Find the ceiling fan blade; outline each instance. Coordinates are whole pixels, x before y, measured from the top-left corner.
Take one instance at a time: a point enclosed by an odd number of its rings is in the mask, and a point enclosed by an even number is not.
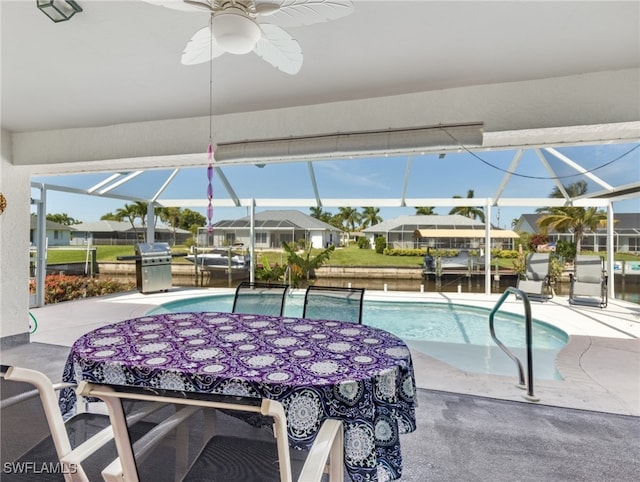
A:
[[[143,2],[158,6],[161,6],[176,10],[192,12],[196,11],[201,11],[202,7],[191,5],[193,4],[183,2],[182,0],[142,0]],[[197,3],[210,3],[205,0],[202,2]]]
[[[339,18],[351,14],[354,8],[352,0],[279,0],[280,6],[277,10],[272,12],[270,8],[268,16],[269,21],[284,27],[290,27],[314,24]],[[264,2],[257,2],[256,8],[259,12],[260,9],[258,5],[261,3],[271,4],[275,2],[268,0]]]
[[[219,47],[215,40],[212,36],[209,27],[204,27],[196,32],[186,45],[181,58],[181,63],[184,65],[192,65],[207,62],[225,53],[223,49]]]
[[[303,62],[303,56],[301,48],[297,41],[290,36],[286,31],[276,25],[268,24],[259,24],[263,34],[257,43],[254,52],[266,61],[283,72],[292,75],[298,74]]]
[[[190,10],[197,10],[210,12],[214,10],[214,5],[215,1],[213,0],[210,1],[206,0],[182,0],[187,6],[192,7]]]

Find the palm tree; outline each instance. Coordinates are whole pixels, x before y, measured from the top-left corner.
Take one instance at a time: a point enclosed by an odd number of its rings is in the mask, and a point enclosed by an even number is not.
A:
[[[108,212],[100,217],[100,220],[107,220],[120,221],[123,219],[120,219],[118,215],[116,213]]]
[[[137,218],[138,216],[141,220],[141,224],[143,228],[143,230],[146,226],[146,221],[148,206],[148,204],[144,202],[138,201],[136,201],[133,206],[136,213],[137,213]]]
[[[576,254],[580,254],[581,250],[581,241],[587,231],[594,231],[599,227],[605,224],[607,215],[605,211],[599,210],[595,207],[584,208],[580,207],[563,207],[559,208],[550,208],[549,213],[541,217],[536,224],[545,232],[551,229],[560,232],[573,232],[574,241],[576,248]]]
[[[127,219],[130,223],[133,229],[136,239],[138,239],[138,233],[135,224],[135,220],[138,216],[138,210],[135,205],[125,204],[123,208],[117,209],[114,215],[117,220],[120,221]]]
[[[378,215],[380,210],[381,209],[373,207],[362,207],[363,210],[361,214],[361,221],[364,228],[375,225],[383,221],[382,217]]]
[[[430,206],[420,206],[422,207],[418,207],[414,208],[416,209],[415,215],[436,215],[438,214],[434,212],[435,208],[436,207]]]
[[[341,214],[332,214],[327,222],[332,226],[340,230],[344,229],[343,221],[340,215]]]
[[[157,212],[160,219],[172,229],[173,239],[173,246],[177,245],[176,244],[176,229],[180,226],[181,214],[181,208],[175,207],[162,207],[157,209]]]
[[[331,218],[331,213],[324,211],[322,207],[320,206],[316,206],[318,207],[311,207],[310,209],[310,213],[311,217],[318,219],[324,222],[329,222]]]
[[[54,214],[47,214],[46,217],[47,220],[59,223],[64,225],[69,226],[77,224],[81,224],[82,222],[70,216],[66,213],[58,213]]]
[[[582,207],[564,206],[562,207],[547,207],[538,209],[537,212],[544,215],[537,220],[538,227],[546,233],[549,229],[561,232],[572,232],[576,249],[576,254],[580,254],[581,250],[581,242],[586,232],[590,231],[594,231],[605,224],[607,216],[606,212],[595,207],[584,208]],[[587,190],[587,185],[585,181],[580,181],[563,187],[571,198],[585,194]],[[550,195],[553,198],[560,198],[564,196],[558,187],[554,187]]]
[[[348,231],[355,231],[356,225],[360,222],[361,216],[355,208],[349,207],[339,207],[339,211],[338,215],[340,218],[343,224]]]
[[[574,198],[586,194],[588,187],[586,181],[578,181],[563,187],[566,192],[570,198]],[[551,198],[563,198],[564,195],[558,186],[555,186],[549,196]],[[540,208],[535,211],[541,213],[547,212],[549,208]]]
[[[449,214],[456,214],[464,216],[473,219],[479,218],[481,222],[485,222],[485,217],[484,210],[480,208],[476,207],[468,206],[458,206],[450,210]],[[474,190],[468,190],[466,198],[474,198]],[[452,197],[455,199],[461,199],[463,196],[456,195]]]

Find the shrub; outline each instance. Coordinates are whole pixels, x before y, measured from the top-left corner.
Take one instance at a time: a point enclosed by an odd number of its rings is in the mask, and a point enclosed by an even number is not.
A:
[[[383,236],[379,236],[375,238],[375,249],[376,253],[381,254],[383,254],[387,246],[386,240]]]
[[[384,252],[385,255],[394,256],[423,256],[427,253],[425,249],[385,249]]]
[[[514,259],[518,258],[519,254],[517,250],[502,250],[496,249],[491,251],[491,257],[493,258],[508,259]]]
[[[79,299],[132,290],[136,286],[132,283],[125,283],[108,278],[88,278],[80,276],[53,274],[45,277],[45,304],[50,304]],[[29,288],[31,293],[35,293],[35,281],[31,280]]]
[[[576,253],[576,248],[574,243],[570,241],[566,240],[558,240],[556,244],[556,254],[562,258],[566,260],[571,260],[575,259]]]
[[[287,262],[290,269],[291,283],[292,287],[296,288],[300,287],[301,283],[315,277],[315,269],[319,268],[330,258],[330,254],[335,250],[335,246],[331,245],[327,248],[319,252],[315,256],[311,256],[312,250],[308,249],[305,253],[299,254],[286,243],[282,244],[284,250],[287,254]]]
[[[426,255],[426,249],[422,248],[408,248],[404,249],[386,248],[382,253],[389,256],[420,256],[422,257]],[[460,249],[435,249],[431,248],[429,252],[434,258],[441,257],[457,257],[460,253]],[[479,253],[476,249],[469,252],[473,256],[477,256]]]
[[[294,252],[298,250],[297,244],[294,242],[282,242],[283,248],[285,248],[285,244],[289,250],[294,251]]]
[[[521,279],[525,274],[526,269],[526,265],[524,255],[519,255],[513,262],[513,266],[514,270]]]
[[[255,273],[258,280],[269,282],[277,282],[283,280],[286,272],[286,266],[281,266],[278,262],[271,266],[266,256],[263,256],[262,267],[257,267]]]
[[[192,246],[196,246],[197,245],[196,240],[192,237],[185,240],[184,244],[186,248],[190,249]]]
[[[460,251],[457,249],[434,249],[436,250],[431,250],[431,252],[432,256],[437,257],[454,257],[458,255]]]
[[[550,261],[549,276],[552,283],[559,281],[562,274],[564,265],[561,259],[553,253],[550,257]],[[514,271],[521,277],[525,276],[526,266],[526,256],[523,252],[523,254],[514,259],[513,264]]]
[[[357,244],[360,249],[370,249],[371,247],[370,239],[365,236],[360,236],[357,241]]]
[[[549,243],[549,239],[548,236],[541,234],[535,234],[530,238],[528,246],[529,250],[533,252],[536,252],[537,248],[537,246],[541,245],[545,245]]]
[[[564,264],[560,258],[556,256],[552,255],[550,258],[550,265],[549,274],[551,282],[558,282],[560,279],[564,268]]]

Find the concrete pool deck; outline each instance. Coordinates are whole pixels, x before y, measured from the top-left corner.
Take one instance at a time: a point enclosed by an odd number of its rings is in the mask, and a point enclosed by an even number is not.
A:
[[[541,399],[537,404],[628,415],[640,416],[640,305],[611,299],[607,308],[569,305],[566,297],[557,297],[544,303],[531,301],[533,318],[549,323],[565,331],[570,337],[568,344],[560,353],[555,363],[564,380],[534,380],[535,395]],[[58,353],[65,353],[75,340],[83,334],[106,324],[143,315],[156,306],[171,301],[222,293],[231,294],[234,290],[218,288],[175,288],[165,293],[144,294],[133,292],[49,305],[31,310],[38,322],[38,330],[31,337],[34,352],[39,344],[59,347]],[[515,364],[513,377],[465,372],[420,352],[413,351],[417,387],[426,389],[523,402],[523,390],[516,387],[518,379]],[[383,292],[368,290],[364,300],[382,300],[453,303],[492,309],[500,295],[460,293]],[[2,362],[28,365],[28,346],[3,350]],[[500,310],[522,314],[523,303],[510,296]],[[55,382],[60,379],[64,355],[62,360],[50,360],[50,369]]]

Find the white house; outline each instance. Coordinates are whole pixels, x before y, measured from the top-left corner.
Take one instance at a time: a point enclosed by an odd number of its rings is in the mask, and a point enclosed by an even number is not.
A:
[[[74,244],[81,245],[89,243],[95,245],[129,245],[144,241],[146,232],[146,228],[140,225],[132,226],[130,222],[124,221],[101,220],[96,222],[84,223],[73,226],[74,234],[73,233]],[[190,231],[178,228],[173,228],[159,224],[155,226],[155,241],[160,242],[166,242],[173,244],[184,244],[192,235]]]
[[[71,233],[72,227],[48,220],[46,222],[46,230],[47,246],[70,246]],[[37,217],[32,215],[30,218],[30,241],[31,245],[35,245],[37,222]]]
[[[375,244],[375,238],[382,235],[385,239],[389,248],[410,248],[475,249],[484,248],[485,224],[461,215],[403,215],[367,228],[363,231],[370,241],[373,248]],[[513,249],[513,239],[519,236],[513,231],[491,227],[491,249]]]
[[[640,252],[640,213],[615,213],[613,230],[614,250],[622,252]],[[581,243],[582,250],[598,252],[596,251],[606,250],[606,235],[607,231],[606,226],[603,225],[593,232],[589,232],[585,233]],[[517,231],[527,232],[532,234],[541,232],[537,223],[542,214],[523,214],[518,220],[514,228]],[[550,229],[547,234],[551,242],[556,242],[559,240],[574,241],[572,232],[562,233]]]
[[[266,210],[255,214],[254,218],[255,234],[255,245],[256,249],[280,248],[283,242],[292,242],[302,240],[316,248],[322,248],[334,244],[339,244],[342,231],[336,227],[296,210]],[[249,245],[250,239],[250,217],[247,216],[236,220],[222,220],[214,224],[212,233],[204,232],[198,235],[198,246],[221,246],[237,244]]]

